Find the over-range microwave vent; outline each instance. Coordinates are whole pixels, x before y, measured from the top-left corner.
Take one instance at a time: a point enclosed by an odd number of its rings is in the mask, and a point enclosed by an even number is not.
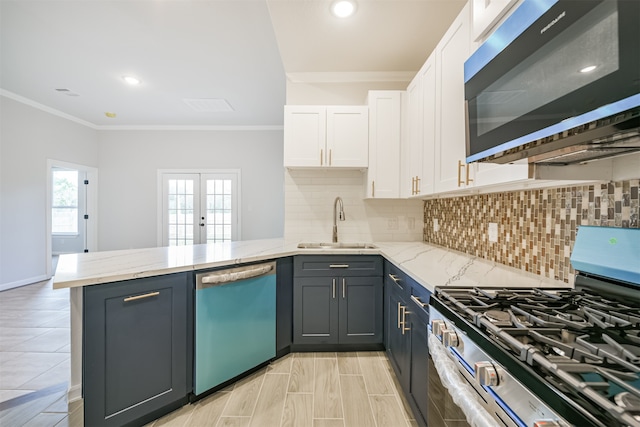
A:
[[[619,114],[596,120],[556,134],[529,142],[486,157],[477,161],[483,162],[504,164],[526,158],[531,163],[547,165],[566,165],[586,162],[640,151],[640,108],[635,108]]]
[[[508,163],[523,159],[536,164],[562,165],[578,163],[640,151],[638,137],[640,126],[640,50],[638,44],[640,29],[637,18],[640,14],[640,0],[524,0],[465,63],[466,162]]]

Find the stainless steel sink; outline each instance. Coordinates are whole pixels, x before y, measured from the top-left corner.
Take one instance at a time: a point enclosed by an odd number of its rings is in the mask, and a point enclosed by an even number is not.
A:
[[[319,243],[299,243],[297,248],[306,249],[377,249],[377,246],[369,243],[336,243],[323,242]]]

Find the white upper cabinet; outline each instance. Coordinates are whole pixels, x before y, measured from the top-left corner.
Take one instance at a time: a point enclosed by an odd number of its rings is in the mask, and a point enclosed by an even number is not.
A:
[[[369,91],[368,97],[369,115],[369,157],[367,173],[367,183],[366,198],[400,198],[400,146],[401,130],[402,98],[404,91],[384,91]]]
[[[427,60],[408,87],[407,92],[407,115],[404,125],[404,132],[402,144],[403,158],[403,172],[401,186],[401,196],[406,197],[417,197],[432,194],[434,190],[434,158],[435,136],[436,83],[435,70],[435,56],[431,55]]]
[[[469,6],[467,3],[435,49],[436,77],[435,154],[435,177],[434,186],[437,193],[453,191],[473,185],[473,168],[465,164],[466,151],[465,132],[464,63],[470,52],[470,27]]]
[[[301,106],[285,106],[284,127],[284,167],[325,167],[366,168],[368,163],[368,106]]]
[[[285,106],[284,125],[284,166],[289,167],[293,166],[304,167],[321,166],[321,163],[324,159],[324,151],[326,144],[326,107],[318,106]]]
[[[369,132],[368,115],[368,106],[333,106],[327,108],[327,129],[326,142],[327,146],[325,164],[331,167],[367,168],[368,164],[368,136]]]
[[[423,124],[422,121],[422,84],[419,73],[410,84],[407,89],[407,116],[404,125],[404,132],[402,144],[403,160],[403,170],[401,186],[401,193],[403,197],[409,197],[418,195],[420,191],[420,186],[422,178],[422,158],[423,154],[422,137]]]
[[[428,195],[435,192],[434,177],[435,179],[435,158],[436,136],[436,85],[435,55],[431,55],[424,64],[419,73],[422,91],[422,168],[421,179],[418,190],[420,195]]]

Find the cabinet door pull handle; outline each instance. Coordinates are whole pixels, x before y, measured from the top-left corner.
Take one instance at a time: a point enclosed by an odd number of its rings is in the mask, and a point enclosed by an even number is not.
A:
[[[397,283],[402,280],[400,279],[395,275],[390,273],[389,272],[388,277],[396,283]]]
[[[397,328],[400,329],[401,325],[401,307],[402,307],[400,302],[398,302],[398,306],[397,313],[398,313],[397,318],[398,316],[397,323]]]
[[[329,267],[332,268],[349,268],[349,264],[330,264]]]
[[[417,304],[423,308],[428,307],[429,304],[427,303],[422,302],[419,298],[413,295],[411,295],[411,299]]]
[[[407,316],[406,306],[402,306],[402,323],[401,321],[402,327],[402,335],[406,335],[405,334],[406,331],[410,331],[410,328],[407,328],[406,325],[406,314]]]
[[[411,195],[415,195],[415,177],[412,177],[412,188]]]
[[[335,299],[336,297],[336,278],[332,279],[332,298]]]
[[[470,165],[468,164],[466,164],[466,185],[469,185],[471,181],[472,183],[473,181],[473,179],[469,178],[470,174],[469,169],[470,171]]]
[[[460,160],[458,162],[458,184],[457,186],[459,187],[464,184],[464,181],[462,181],[461,176],[461,168],[464,166]]]
[[[420,194],[420,179],[417,175],[416,178],[416,194]]]
[[[323,149],[321,149],[320,152],[320,165],[323,166],[323,159],[324,161],[323,157],[324,157],[323,153]]]
[[[372,197],[376,198],[375,197],[375,181],[372,181]]]
[[[145,294],[135,296],[131,296],[123,299],[124,302],[128,302],[147,298],[157,296],[161,293],[157,291],[156,292],[152,292]]]
[[[330,149],[329,152],[329,166],[333,165],[332,164],[332,149]]]
[[[342,298],[345,299],[346,297],[346,280],[344,277],[342,280]]]

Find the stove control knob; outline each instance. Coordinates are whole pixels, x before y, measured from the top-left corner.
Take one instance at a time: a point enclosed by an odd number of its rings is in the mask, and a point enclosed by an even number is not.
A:
[[[431,321],[432,330],[433,334],[438,338],[442,337],[442,333],[444,329],[446,329],[445,321],[438,319]]]
[[[453,347],[455,348],[459,346],[459,339],[455,331],[451,329],[446,329],[442,331],[442,341],[444,346],[447,347]]]
[[[475,363],[476,381],[482,386],[497,386],[499,383],[499,378],[497,370],[495,366],[491,362],[485,361]]]

